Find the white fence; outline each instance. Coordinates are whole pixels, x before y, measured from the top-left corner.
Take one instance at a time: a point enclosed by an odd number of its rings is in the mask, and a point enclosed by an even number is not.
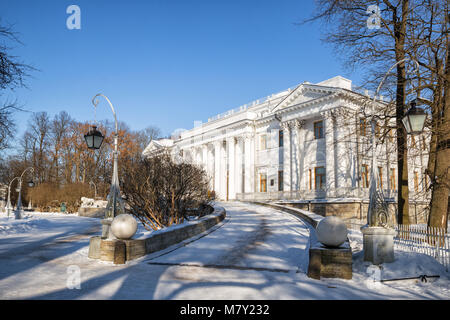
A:
[[[416,252],[428,255],[434,257],[437,261],[445,266],[448,272],[450,265],[450,235],[447,233],[445,228],[429,227],[425,225],[398,225],[394,229],[398,232],[394,240],[394,247],[403,250]]]
[[[450,269],[450,235],[445,228],[439,228],[429,227],[426,225],[417,224],[413,225],[396,225],[395,229],[397,233],[394,239],[394,245],[395,249],[425,254],[433,257],[440,263],[445,266],[448,272]],[[345,222],[348,229],[359,231],[360,229],[366,222],[358,219],[351,219]]]

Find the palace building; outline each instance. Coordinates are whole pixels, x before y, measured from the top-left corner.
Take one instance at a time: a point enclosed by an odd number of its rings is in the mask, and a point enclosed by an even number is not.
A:
[[[176,161],[185,161],[202,166],[210,177],[210,187],[218,200],[262,201],[273,200],[289,202],[298,207],[307,209],[325,215],[338,214],[351,218],[363,219],[367,211],[371,173],[371,127],[365,112],[367,103],[371,103],[371,97],[353,88],[351,80],[338,76],[315,84],[306,82],[210,118],[208,122],[195,125],[192,129],[183,131],[171,138],[152,141],[143,153],[149,156],[165,150],[170,151]],[[429,183],[424,173],[428,159],[426,135],[408,136],[410,205],[410,216],[418,222],[424,219],[428,195],[427,188]],[[397,168],[395,131],[380,126],[375,129],[378,142],[376,147],[378,183],[388,201],[395,203],[397,186]],[[377,104],[383,104],[382,99],[377,99]]]

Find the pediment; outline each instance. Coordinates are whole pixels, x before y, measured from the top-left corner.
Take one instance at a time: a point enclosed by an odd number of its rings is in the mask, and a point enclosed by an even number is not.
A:
[[[310,101],[325,97],[332,94],[336,92],[337,88],[326,87],[315,85],[303,83],[295,89],[270,111],[275,112],[291,106]]]
[[[154,154],[165,150],[173,146],[173,140],[169,139],[162,139],[158,140],[152,140],[144,150],[143,153],[145,155]]]

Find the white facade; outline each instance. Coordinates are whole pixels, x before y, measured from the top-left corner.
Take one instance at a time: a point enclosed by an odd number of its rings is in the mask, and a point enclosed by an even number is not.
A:
[[[370,126],[364,136],[360,121],[366,119],[361,112],[361,101],[369,101],[368,97],[354,91],[350,80],[338,76],[316,84],[307,82],[216,116],[190,130],[182,131],[178,137],[151,142],[143,153],[150,156],[162,150],[169,149],[174,157],[203,167],[210,178],[210,187],[218,199],[227,200],[237,199],[244,200],[293,199],[298,200],[321,199],[325,201],[335,199],[367,199],[370,181],[371,159]],[[381,183],[387,197],[395,197],[397,185],[395,141],[387,138],[384,143],[377,146],[377,164],[381,177]],[[410,187],[412,195],[425,189],[424,170],[427,164],[427,158],[420,147],[410,152]],[[418,143],[422,146],[422,136],[417,136]]]

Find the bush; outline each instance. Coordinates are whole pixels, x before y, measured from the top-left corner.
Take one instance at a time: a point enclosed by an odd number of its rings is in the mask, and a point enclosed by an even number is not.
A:
[[[146,228],[156,230],[160,228],[169,226],[174,223],[182,223],[191,209],[195,209],[209,204],[211,200],[208,190],[209,183],[206,172],[202,168],[186,163],[175,163],[169,155],[165,153],[148,159],[140,157],[126,161],[122,168],[122,184],[121,189],[125,196],[132,213],[141,221]]]
[[[63,201],[66,205],[66,212],[72,213],[77,212],[81,203],[81,197],[93,197],[93,191],[87,184],[81,183],[72,183],[63,185],[59,187],[54,183],[42,183],[33,188],[28,192],[34,205],[41,211],[60,211],[60,206]]]

